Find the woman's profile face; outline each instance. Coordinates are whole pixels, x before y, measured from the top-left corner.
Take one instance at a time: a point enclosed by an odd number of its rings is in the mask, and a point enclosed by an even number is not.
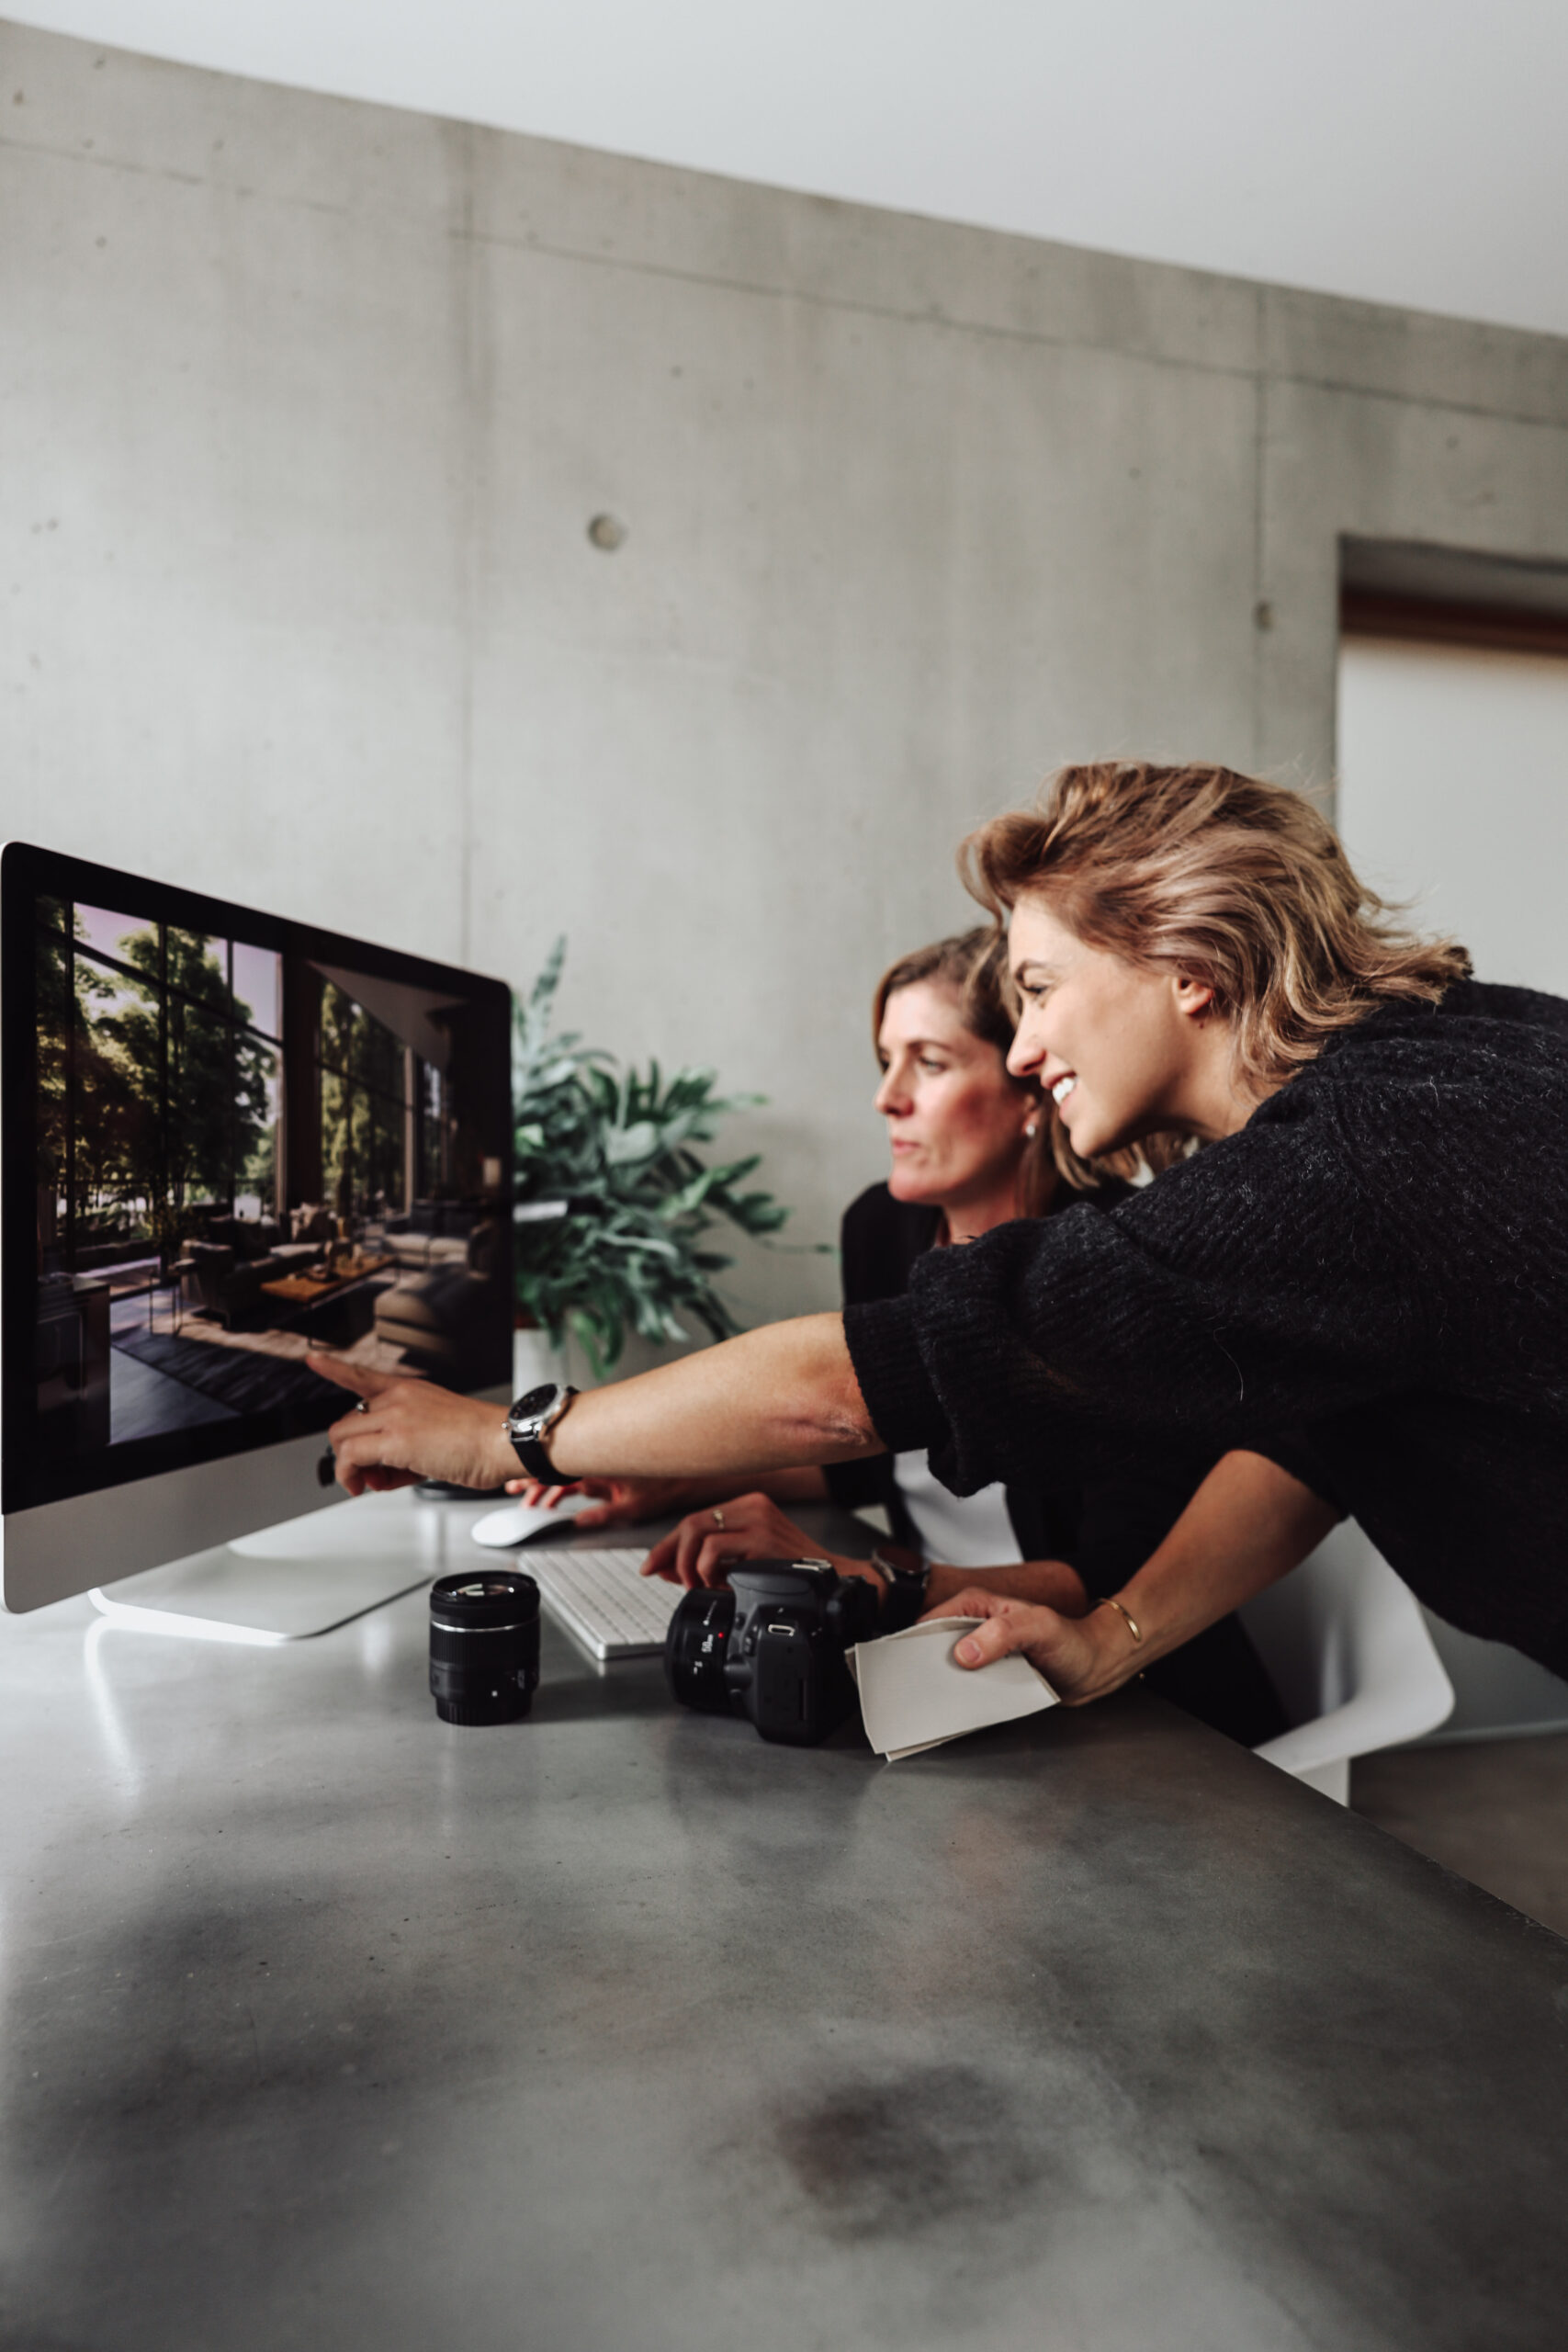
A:
[[[895,991],[887,1000],[876,1043],[883,1073],[874,1105],[887,1121],[892,1157],[889,1189],[899,1201],[953,1209],[987,1202],[1014,1185],[1025,1147],[1025,1124],[1047,1115],[1033,1093],[1009,1078],[1001,1050],[965,1028],[954,991],[937,981],[917,981]]]
[[[1060,922],[1042,899],[1021,899],[1009,922],[1009,958],[1022,1011],[1008,1063],[1014,1075],[1032,1077],[1049,1093],[1075,1149],[1085,1158],[1122,1149],[1163,1128],[1190,1125],[1184,1113],[1192,1061],[1193,1013],[1210,1001],[1210,991],[1179,977],[1134,965],[1117,955],[1088,945]]]

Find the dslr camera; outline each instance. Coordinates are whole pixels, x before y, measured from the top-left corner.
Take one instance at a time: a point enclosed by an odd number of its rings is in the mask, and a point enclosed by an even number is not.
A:
[[[874,1637],[879,1629],[879,1595],[868,1578],[840,1577],[824,1561],[738,1562],[728,1568],[729,1589],[694,1589],[685,1594],[671,1621],[664,1652],[666,1678],[676,1702],[701,1711],[746,1716],[765,1740],[801,1746],[817,1744],[840,1723],[856,1694],[844,1656],[850,1645]]]

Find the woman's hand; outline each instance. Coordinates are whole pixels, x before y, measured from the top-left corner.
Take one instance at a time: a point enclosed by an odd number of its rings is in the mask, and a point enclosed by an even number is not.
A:
[[[953,1655],[961,1666],[974,1669],[1019,1651],[1038,1669],[1066,1705],[1081,1705],[1108,1693],[1134,1676],[1145,1662],[1118,1611],[1100,1610],[1075,1618],[1051,1608],[1003,1598],[984,1587],[968,1587],[926,1614],[924,1622],[949,1617],[978,1617],[987,1621],[957,1643]]]
[[[523,1476],[508,1480],[507,1492],[519,1497],[527,1507],[553,1509],[565,1495],[583,1495],[593,1498],[595,1507],[574,1514],[573,1525],[585,1530],[593,1530],[663,1517],[691,1509],[704,1482],[687,1478],[626,1478],[588,1477],[570,1483],[545,1485]]]
[[[565,1495],[581,1494],[603,1501],[605,1507],[576,1514],[575,1524],[590,1530],[696,1511],[700,1507],[725,1504],[750,1484],[746,1475],[716,1480],[711,1476],[632,1477],[587,1476],[573,1482],[542,1484],[522,1476],[508,1481],[507,1491],[521,1498],[529,1506],[553,1509]],[[777,1470],[755,1477],[756,1487],[778,1502],[829,1501],[827,1480],[819,1468],[809,1466]]]
[[[1010,1598],[976,1584],[939,1595],[927,1618],[970,1614],[987,1621],[954,1646],[959,1664],[974,1668],[1016,1650],[1027,1657],[1067,1704],[1078,1705],[1105,1695],[1290,1571],[1314,1549],[1339,1516],[1335,1508],[1268,1458],[1239,1451],[1226,1454],[1210,1472],[1156,1552],[1122,1589],[1116,1608],[1084,1604],[1087,1613]],[[1136,1619],[1143,1640],[1135,1642],[1122,1609]],[[1008,1577],[1033,1578],[1035,1567],[1028,1564]],[[1042,1564],[1077,1584],[1063,1564]]]
[[[881,1590],[886,1582],[867,1562],[827,1553],[783,1513],[768,1496],[757,1491],[691,1514],[650,1551],[640,1573],[688,1586],[723,1587],[728,1565],[746,1559],[825,1560],[841,1575],[867,1577]]]
[[[354,1392],[363,1400],[327,1432],[336,1458],[338,1480],[350,1495],[390,1489],[432,1477],[486,1492],[501,1486],[518,1463],[499,1409],[416,1378],[372,1374],[331,1354],[310,1353],[306,1361],[320,1376]]]

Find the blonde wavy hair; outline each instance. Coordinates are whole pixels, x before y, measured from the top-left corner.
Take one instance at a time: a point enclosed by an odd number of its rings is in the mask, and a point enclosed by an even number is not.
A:
[[[1045,788],[1035,810],[1003,815],[973,832],[959,851],[959,868],[970,891],[1000,922],[1021,897],[1040,897],[1079,940],[1146,967],[1182,971],[1207,983],[1234,1034],[1237,1082],[1271,1091],[1316,1057],[1328,1040],[1384,1000],[1434,1003],[1471,969],[1468,953],[1452,939],[1418,937],[1393,920],[1401,911],[1359,881],[1327,820],[1301,793],[1221,767],[1127,762],[1065,766]]]
[[[925,981],[942,987],[953,996],[965,1030],[995,1046],[1005,1062],[1016,1028],[1016,1007],[1008,972],[1005,933],[997,925],[986,925],[926,945],[897,960],[879,980],[873,1000],[873,1042],[876,1047],[889,999],[900,989]],[[1089,1161],[1075,1153],[1051,1101],[1032,1080],[1010,1080],[1038,1112],[1037,1134],[1026,1142],[1018,1177],[1021,1215],[1041,1216],[1054,1188],[1052,1167],[1077,1191],[1091,1190],[1111,1177],[1131,1181],[1137,1170],[1139,1155],[1132,1150]]]

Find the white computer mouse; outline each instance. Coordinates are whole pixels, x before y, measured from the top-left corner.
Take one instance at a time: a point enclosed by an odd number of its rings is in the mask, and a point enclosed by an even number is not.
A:
[[[595,1498],[579,1493],[564,1496],[554,1508],[533,1507],[515,1502],[488,1513],[477,1521],[470,1531],[473,1542],[488,1548],[513,1548],[553,1530],[564,1538],[570,1532],[570,1522],[579,1512],[592,1506]]]

